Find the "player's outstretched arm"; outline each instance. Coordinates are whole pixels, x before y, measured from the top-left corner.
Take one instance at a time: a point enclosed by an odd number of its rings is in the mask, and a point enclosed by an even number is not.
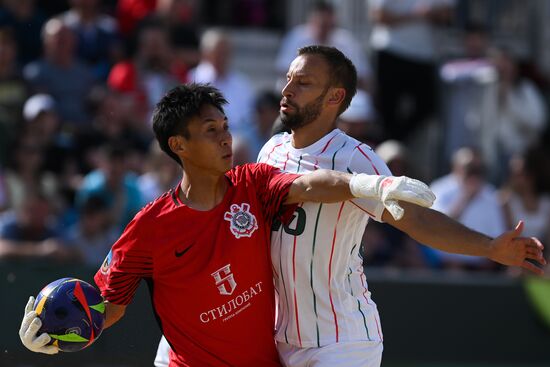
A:
[[[295,180],[291,186],[289,193],[285,201],[286,204],[301,202],[323,202],[328,203],[339,202],[355,198],[370,198],[380,200],[396,221],[403,217],[403,209],[397,201],[406,201],[425,207],[430,207],[433,203],[435,196],[426,184],[420,181],[403,176],[399,177],[361,174],[354,175],[346,173],[328,170],[319,170],[308,174],[303,175]]]
[[[51,338],[47,333],[37,334],[42,325],[42,323],[36,312],[33,310],[33,306],[35,299],[31,296],[26,304],[25,311],[19,332],[20,339],[25,347],[31,351],[39,353],[50,354],[55,354],[59,352],[59,349],[53,345],[46,345],[50,342]]]
[[[406,203],[402,203],[405,213],[401,221],[396,221],[389,214],[384,214],[383,220],[406,233],[420,243],[446,252],[477,256],[483,256],[504,265],[522,267],[538,275],[542,275],[544,270],[540,267],[527,260],[534,260],[543,266],[547,264],[543,256],[543,246],[539,240],[533,237],[521,237],[523,222],[518,223],[515,229],[505,232],[498,237],[494,239],[466,227],[460,223],[437,211]]]

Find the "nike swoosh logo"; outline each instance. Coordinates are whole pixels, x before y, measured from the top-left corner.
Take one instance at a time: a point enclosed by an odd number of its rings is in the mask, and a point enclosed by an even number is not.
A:
[[[191,245],[185,249],[184,250],[179,252],[176,249],[175,252],[175,256],[179,258],[180,257],[184,255],[193,245]]]

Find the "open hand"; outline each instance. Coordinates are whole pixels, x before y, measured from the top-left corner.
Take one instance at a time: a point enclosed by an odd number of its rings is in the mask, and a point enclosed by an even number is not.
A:
[[[540,241],[534,237],[520,237],[524,226],[523,221],[520,221],[514,229],[506,232],[492,241],[492,245],[490,257],[493,261],[510,266],[518,266],[528,270],[538,275],[543,275],[545,270],[541,267],[546,265],[547,263],[543,256],[543,251],[544,247]],[[527,260],[534,260],[543,266],[538,266]]]

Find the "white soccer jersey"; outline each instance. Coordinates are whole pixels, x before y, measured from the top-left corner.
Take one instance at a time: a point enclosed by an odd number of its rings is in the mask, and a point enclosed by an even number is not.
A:
[[[303,203],[299,205],[291,222],[287,225],[273,224],[271,253],[274,277],[278,297],[277,340],[301,347],[319,347],[341,341],[382,341],[382,332],[376,304],[371,300],[360,254],[361,239],[370,216],[380,222],[384,207],[378,200],[356,199],[352,201],[331,204],[317,203]],[[341,131],[336,129],[315,143],[303,149],[293,149],[290,134],[284,133],[274,136],[264,146],[258,157],[258,162],[264,162],[294,173],[309,172],[321,168],[346,172],[391,175],[388,167],[368,146],[346,135]]]

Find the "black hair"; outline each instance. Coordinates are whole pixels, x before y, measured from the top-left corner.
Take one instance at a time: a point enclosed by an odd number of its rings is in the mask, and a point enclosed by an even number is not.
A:
[[[349,106],[353,97],[356,93],[357,89],[357,72],[355,67],[351,61],[340,51],[336,48],[332,47],[317,45],[303,47],[298,49],[298,55],[318,55],[324,58],[329,67],[329,87],[343,87],[346,93],[345,97],[339,110],[338,115],[345,111]]]
[[[102,212],[107,211],[109,207],[107,201],[102,197],[98,195],[92,195],[87,198],[84,202],[80,208],[81,214],[87,215],[91,215]]]
[[[281,99],[280,94],[276,94],[276,93],[270,90],[265,90],[258,93],[256,98],[254,102],[254,109],[258,110],[264,107],[272,107],[278,109]]]
[[[153,129],[157,140],[161,149],[181,166],[182,164],[179,157],[170,149],[168,142],[170,137],[180,135],[188,139],[190,135],[187,127],[190,120],[194,117],[199,115],[201,108],[205,105],[212,105],[224,114],[223,105],[227,104],[227,101],[218,89],[208,84],[194,83],[177,86],[169,91],[157,104],[153,113]]]
[[[311,12],[334,12],[334,6],[330,3],[329,2],[320,0],[321,1],[316,1],[312,4],[311,8]]]

